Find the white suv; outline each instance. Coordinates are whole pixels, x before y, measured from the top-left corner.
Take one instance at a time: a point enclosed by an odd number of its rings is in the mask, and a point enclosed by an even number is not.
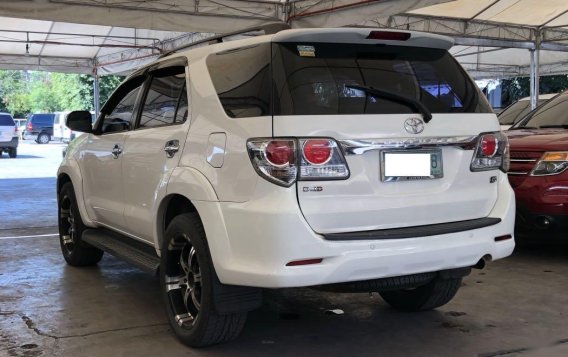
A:
[[[7,152],[10,158],[17,158],[17,149],[19,142],[18,128],[10,113],[6,113],[0,112],[0,157],[3,152]]]
[[[62,252],[69,265],[96,265],[105,251],[159,274],[167,313],[176,337],[192,347],[232,340],[241,332],[247,312],[261,304],[261,288],[314,287],[337,291],[377,292],[396,309],[417,311],[435,308],[451,301],[470,269],[509,255],[513,252],[514,194],[507,180],[508,144],[491,109],[479,89],[448,52],[453,42],[445,37],[422,33],[359,28],[288,30],[230,41],[222,36],[167,55],[128,77],[108,100],[92,128],[89,112],[72,112],[66,121],[71,130],[87,132],[72,142],[58,172],[59,229]]]

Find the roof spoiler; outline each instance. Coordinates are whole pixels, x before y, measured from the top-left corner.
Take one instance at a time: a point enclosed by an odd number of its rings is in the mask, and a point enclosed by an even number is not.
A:
[[[287,23],[281,22],[270,22],[257,26],[247,28],[232,32],[214,36],[198,41],[178,47],[159,56],[158,58],[163,58],[180,51],[196,46],[204,44],[210,45],[225,42],[227,38],[234,36],[249,34],[252,36],[256,36],[273,34],[292,28]]]

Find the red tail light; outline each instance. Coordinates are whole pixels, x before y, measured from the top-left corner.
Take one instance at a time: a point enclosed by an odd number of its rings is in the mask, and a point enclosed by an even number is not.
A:
[[[32,125],[31,121],[27,123],[26,128],[29,132],[30,131],[32,130]]]
[[[260,138],[247,141],[248,152],[253,166],[259,175],[271,182],[287,187],[292,185],[298,180],[320,180],[347,179],[349,175],[349,170],[340,148],[335,140],[326,138],[305,139],[287,138]],[[302,147],[301,154],[297,148]]]
[[[268,162],[274,166],[278,167],[282,167],[289,164],[294,161],[294,149],[290,140],[274,140],[267,143],[264,149],[265,156]]]
[[[17,134],[18,130],[18,127],[16,126],[14,126],[14,134]]]
[[[492,157],[497,153],[498,143],[497,138],[492,134],[486,134],[488,135],[483,135],[480,142],[481,152],[485,157]]]
[[[411,35],[412,34],[403,32],[387,31],[371,31],[367,37],[365,38],[369,39],[384,40],[400,41],[404,41],[408,40],[411,36]]]
[[[479,136],[471,164],[470,168],[472,172],[499,169],[506,173],[509,168],[509,150],[507,137],[501,132],[494,132],[490,133],[484,133]]]
[[[303,153],[305,160],[309,163],[313,165],[322,165],[328,163],[332,156],[332,144],[330,140],[324,139],[314,139],[312,140],[305,140],[303,147]]]

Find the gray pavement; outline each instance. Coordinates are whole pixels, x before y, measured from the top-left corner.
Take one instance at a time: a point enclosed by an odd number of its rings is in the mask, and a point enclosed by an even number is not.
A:
[[[25,155],[42,157],[46,159],[22,158],[34,164],[28,166],[4,157],[0,159],[0,315],[0,356],[214,356],[455,356],[568,356],[568,246],[543,246],[516,250],[512,257],[491,264],[483,271],[475,271],[465,279],[458,296],[449,304],[435,311],[415,314],[397,312],[391,309],[375,294],[333,294],[304,289],[265,290],[263,307],[249,314],[249,320],[241,337],[236,342],[202,349],[190,349],[177,342],[167,325],[157,279],[106,254],[97,267],[75,268],[66,265],[61,255],[55,227],[55,201],[54,174],[60,158],[61,145],[53,144],[42,146],[25,143],[20,150]],[[339,315],[326,313],[329,309],[341,309],[344,313]]]
[[[521,250],[509,259],[492,263],[484,271],[475,271],[465,279],[458,296],[449,304],[435,311],[414,314],[397,312],[391,309],[375,294],[337,294],[317,292],[307,289],[265,290],[263,307],[249,314],[249,320],[241,337],[233,343],[201,349],[189,349],[179,343],[169,331],[159,293],[158,280],[106,254],[97,267],[75,268],[66,265],[61,255],[57,237],[0,239],[0,356],[183,356],[187,355],[260,356],[481,356],[566,356],[568,352],[568,324],[567,317],[568,249],[542,247],[536,250]],[[341,309],[345,314],[338,315],[325,313],[331,309]]]
[[[45,145],[40,145],[30,140],[21,142],[18,148],[18,157],[12,160],[4,153],[0,158],[0,236],[3,229],[8,229],[28,227],[56,226],[56,193],[55,186],[57,169],[62,159],[62,150],[66,145],[59,143],[52,143]]]

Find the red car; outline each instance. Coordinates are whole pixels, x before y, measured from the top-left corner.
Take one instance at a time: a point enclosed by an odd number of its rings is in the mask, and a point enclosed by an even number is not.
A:
[[[521,234],[526,233],[530,234],[539,233],[538,239],[558,237],[568,238],[568,91],[557,96],[527,115],[525,118],[506,132],[509,139],[511,162],[508,174],[509,180],[516,194],[517,210],[517,232]]]

